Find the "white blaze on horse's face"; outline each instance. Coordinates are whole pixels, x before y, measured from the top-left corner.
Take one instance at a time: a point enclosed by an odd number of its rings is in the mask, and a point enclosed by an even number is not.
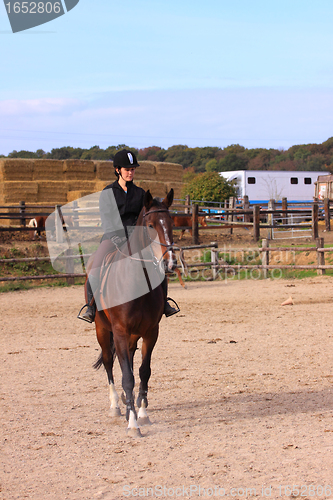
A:
[[[148,232],[151,228],[151,233],[150,237],[156,244],[153,245],[153,251],[156,258],[160,263],[162,259],[167,263],[166,267],[167,271],[173,271],[175,267],[176,263],[176,259],[174,254],[172,250],[173,243],[172,226],[170,223],[171,219],[169,214],[166,209],[160,212],[162,213],[155,214],[156,218],[155,220],[152,219],[147,221],[148,223]]]
[[[171,272],[175,269],[176,263],[176,258],[172,250],[173,244],[172,224],[170,224],[171,218],[168,212],[160,216],[160,227],[162,228],[163,236],[162,242],[163,246],[161,247],[164,260],[167,262],[167,270]]]

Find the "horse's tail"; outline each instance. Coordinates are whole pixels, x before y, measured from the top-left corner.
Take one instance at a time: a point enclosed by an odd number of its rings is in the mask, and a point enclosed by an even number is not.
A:
[[[103,365],[103,361],[102,350],[101,352],[98,359],[97,360],[93,365],[93,368],[97,370]]]

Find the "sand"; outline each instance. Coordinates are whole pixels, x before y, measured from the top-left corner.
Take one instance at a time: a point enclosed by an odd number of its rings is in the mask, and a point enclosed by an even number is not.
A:
[[[124,414],[117,419],[110,418],[107,379],[104,369],[96,371],[91,367],[100,353],[93,326],[75,319],[83,297],[82,285],[64,288],[45,288],[0,294],[1,371],[1,499],[64,500],[118,500],[128,498],[291,498],[331,498],[333,455],[333,391],[332,311],[333,297],[332,277],[319,276],[302,280],[236,280],[189,283],[187,291],[175,283],[170,286],[170,294],[180,305],[182,313],[161,321],[159,339],[153,354],[148,411],[152,424],[141,428],[142,438],[128,438]],[[118,362],[115,367],[116,387],[121,392],[120,372]],[[136,352],[135,374],[137,382],[140,352]],[[280,306],[291,295],[295,305]]]

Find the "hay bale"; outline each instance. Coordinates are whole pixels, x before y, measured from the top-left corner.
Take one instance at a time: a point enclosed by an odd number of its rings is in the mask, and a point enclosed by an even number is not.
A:
[[[67,193],[68,189],[67,182],[59,181],[40,181],[36,183],[38,187],[38,196],[37,201],[41,203],[62,204],[67,203]]]
[[[156,172],[155,163],[150,161],[141,161],[139,162],[140,166],[136,169],[135,177],[135,181],[138,180],[154,180],[156,176]]]
[[[11,181],[33,181],[33,171],[34,159],[0,159],[0,182]]]
[[[63,166],[64,180],[95,180],[96,176],[96,167],[93,161],[87,160],[64,160]]]
[[[163,182],[168,182],[173,181],[178,182],[182,182],[183,174],[183,169],[181,165],[172,163],[162,162],[155,162],[156,172],[156,180]]]
[[[37,159],[39,160],[34,160],[33,169],[33,180],[46,180],[61,181],[64,179],[63,168],[63,161],[59,160]]]
[[[67,192],[67,201],[68,203],[79,199],[90,194],[91,194],[91,192],[82,190],[83,191],[71,191]]]
[[[174,199],[176,199],[178,200],[182,198],[182,190],[183,184],[178,182],[168,182],[170,183],[166,183],[167,188],[167,192],[169,192],[171,188],[174,190]]]
[[[166,196],[167,192],[167,184],[162,182],[146,180],[142,180],[144,181],[140,181],[136,182],[136,185],[142,188],[146,191],[149,189],[153,197],[158,197],[163,198]]]
[[[103,181],[108,181],[108,183],[114,182],[113,181],[115,177],[114,175],[113,162],[109,161],[94,161],[94,162],[96,169],[96,179]]]
[[[95,186],[96,182],[94,181],[80,180],[74,180],[70,181],[67,181],[66,186],[67,184],[67,191],[87,191],[91,193],[95,191]]]
[[[98,180],[95,184],[94,192],[97,192],[102,191],[105,187],[113,182],[113,179],[111,182],[99,181]]]
[[[9,203],[13,204],[17,204],[21,201],[25,201],[27,203],[36,203],[38,194],[38,185],[34,182],[6,181],[2,183],[1,188],[2,195],[1,196],[1,203],[7,204]]]

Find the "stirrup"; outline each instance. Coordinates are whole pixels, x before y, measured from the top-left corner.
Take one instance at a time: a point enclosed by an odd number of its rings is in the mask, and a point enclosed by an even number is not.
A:
[[[169,306],[170,308],[170,312],[166,313],[164,311],[165,316],[168,317],[169,317],[180,312],[180,309],[178,305],[175,300],[169,297],[167,297],[166,300],[165,304],[170,305]],[[175,304],[176,308],[174,308],[169,304],[168,303],[168,301],[172,301]]]
[[[89,318],[84,316],[85,313],[84,312],[82,316],[81,313],[84,308],[89,308],[89,304],[85,304],[80,310],[77,316],[77,318],[87,322],[91,324],[92,322],[93,324],[94,319]]]

